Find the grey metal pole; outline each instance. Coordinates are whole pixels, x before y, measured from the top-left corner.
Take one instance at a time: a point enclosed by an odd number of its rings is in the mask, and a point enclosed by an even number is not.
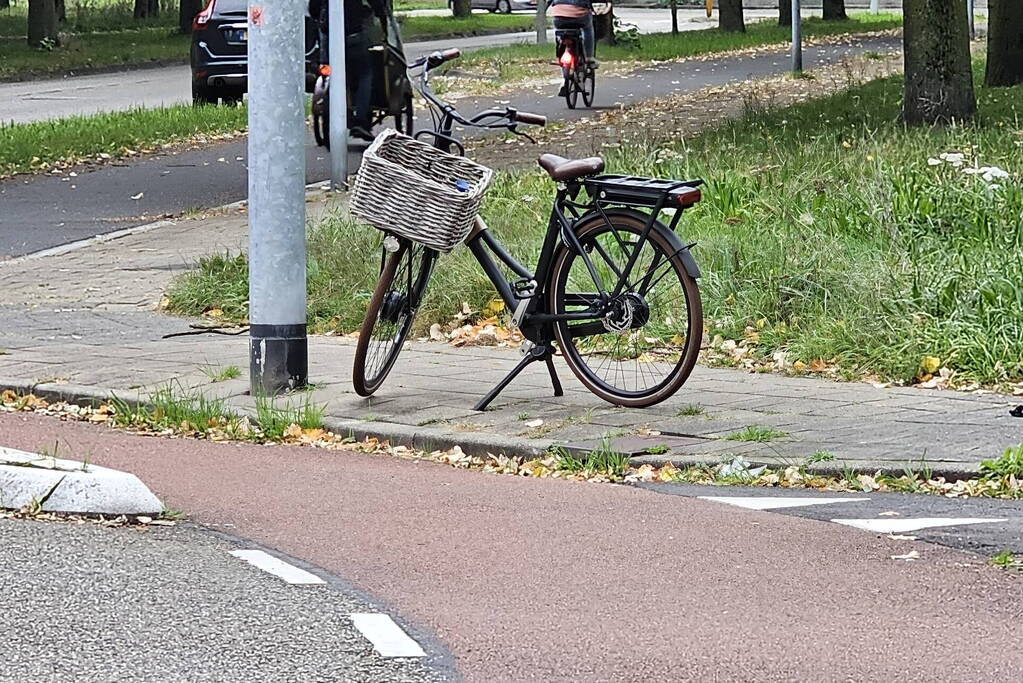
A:
[[[332,187],[336,190],[343,190],[347,188],[348,169],[348,151],[349,125],[347,113],[347,76],[345,45],[346,29],[344,21],[343,0],[328,0],[329,50],[328,58],[331,69],[331,84],[329,90],[329,134]]]
[[[792,73],[801,73],[803,68],[802,63],[801,24],[801,11],[800,0],[792,0],[792,44],[791,48],[792,68]]]
[[[546,44],[547,40],[546,17],[546,0],[538,0],[535,15],[534,27],[536,34],[536,41],[538,45]]]
[[[880,4],[879,0],[870,0],[870,12],[874,14],[878,14],[880,9],[879,4]]]
[[[304,0],[249,0],[248,83],[249,108],[248,115],[249,300],[250,340],[250,387],[253,395],[267,395],[306,384],[307,376],[305,211],[305,129]]]

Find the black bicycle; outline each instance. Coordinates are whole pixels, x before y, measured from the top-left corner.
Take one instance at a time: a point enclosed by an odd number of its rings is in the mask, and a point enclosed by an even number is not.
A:
[[[562,68],[563,80],[562,93],[570,110],[576,108],[579,95],[582,95],[584,106],[591,107],[593,102],[595,90],[595,70],[592,62],[585,57],[585,52],[583,48],[582,33],[580,29],[557,29],[555,34],[557,63]]]
[[[699,202],[701,180],[681,181],[603,174],[604,161],[597,157],[573,160],[546,153],[538,161],[558,187],[536,269],[530,270],[510,256],[479,216],[465,241],[512,315],[511,322],[523,334],[522,358],[518,365],[474,407],[482,411],[527,365],[536,361],[545,361],[557,397],[563,394],[553,361],[556,346],[580,381],[591,391],[613,405],[647,407],[671,397],[685,382],[698,358],[703,328],[701,302],[696,280],[700,273],[689,248],[675,233],[683,210]],[[368,396],[380,387],[402,349],[438,257],[437,252],[390,233],[384,237],[380,276],[359,335],[354,364],[354,386],[359,395]],[[546,118],[512,109],[488,110],[469,118],[436,97],[429,87],[429,71],[460,54],[455,49],[418,60],[411,68],[422,68],[417,87],[433,114],[433,129],[417,131],[416,138],[430,138],[436,148],[464,154],[463,144],[453,137],[453,125],[485,129],[501,129],[529,137],[518,129],[519,124],[545,125]],[[666,209],[675,209],[668,225],[658,219]]]

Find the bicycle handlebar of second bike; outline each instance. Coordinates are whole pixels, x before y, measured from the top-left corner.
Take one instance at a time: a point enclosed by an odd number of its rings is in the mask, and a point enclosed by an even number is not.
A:
[[[429,72],[445,63],[461,56],[461,51],[455,47],[442,51],[436,51],[415,61],[409,65],[409,69],[423,68],[418,89],[423,97],[445,114],[462,125],[489,129],[505,128],[514,132],[516,122],[528,125],[545,126],[548,120],[545,116],[508,108],[504,110],[486,110],[468,119],[456,110],[454,106],[439,99],[429,88]],[[500,123],[487,123],[488,119],[506,120]]]

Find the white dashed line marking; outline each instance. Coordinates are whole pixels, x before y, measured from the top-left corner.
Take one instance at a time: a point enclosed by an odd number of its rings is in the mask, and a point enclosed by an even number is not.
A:
[[[358,613],[350,615],[353,624],[373,646],[380,655],[387,658],[404,657],[424,657],[426,654],[419,644],[405,633],[387,614],[377,613]]]
[[[1008,519],[998,518],[922,518],[892,519],[831,519],[832,522],[878,533],[903,533],[923,529],[941,527],[1006,522]]]
[[[274,575],[290,584],[325,584],[324,580],[306,571],[285,562],[261,550],[246,549],[230,551],[230,554],[241,559],[266,572]]]
[[[754,496],[742,497],[714,496],[701,496],[700,499],[727,504],[754,510],[768,510],[815,505],[869,501],[869,498],[830,498]]]

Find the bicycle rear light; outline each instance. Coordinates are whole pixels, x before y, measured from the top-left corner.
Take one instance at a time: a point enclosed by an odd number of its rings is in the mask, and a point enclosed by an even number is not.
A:
[[[331,73],[331,67],[326,64],[322,64],[319,68],[319,74],[326,77],[329,77]]]
[[[574,64],[574,56],[570,50],[566,49],[562,54],[559,60],[561,66],[567,68],[571,68]]]

